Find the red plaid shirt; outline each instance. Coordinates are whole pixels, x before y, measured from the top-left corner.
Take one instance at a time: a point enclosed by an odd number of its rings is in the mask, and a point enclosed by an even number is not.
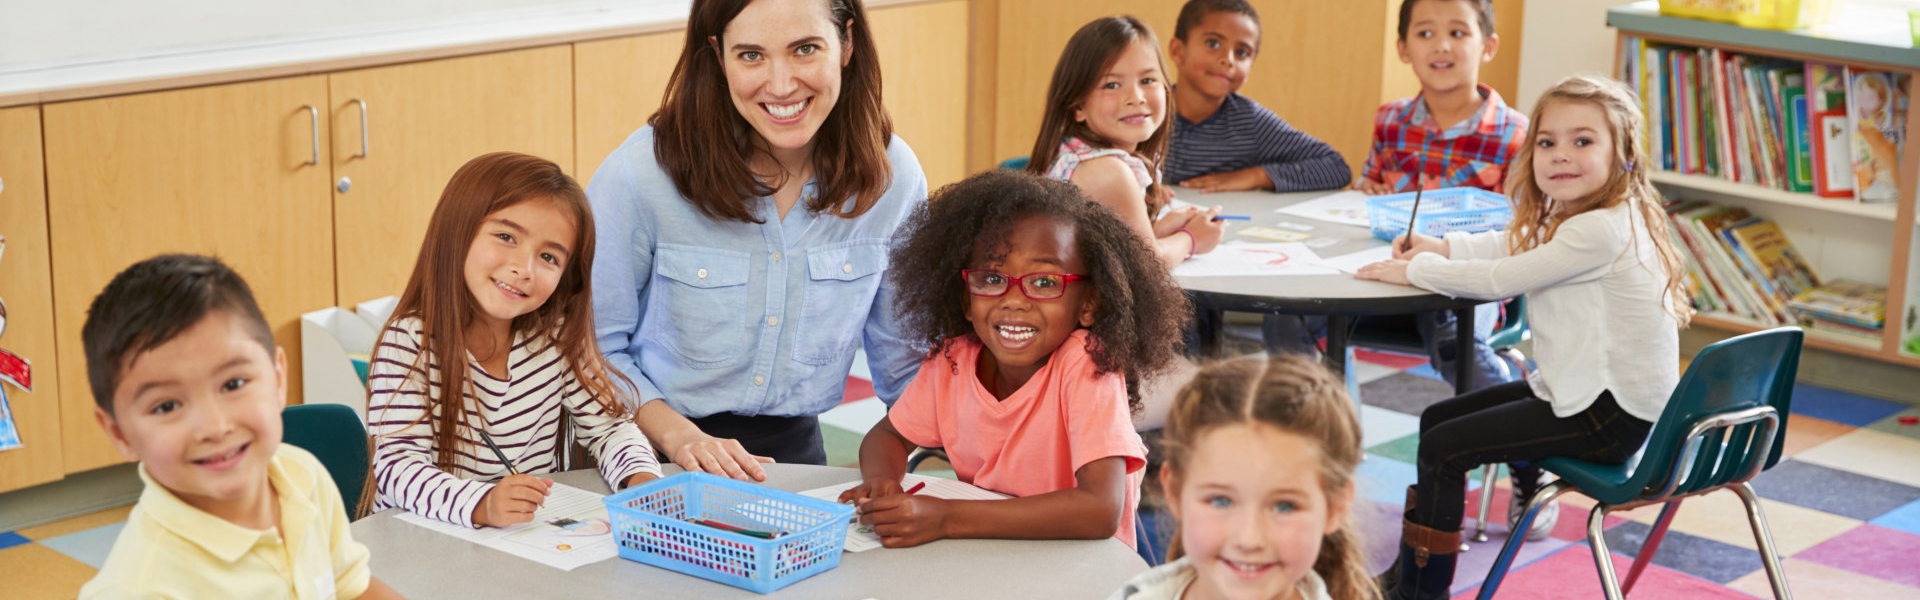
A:
[[[1528,124],[1527,117],[1507,106],[1491,87],[1482,84],[1477,87],[1486,98],[1476,116],[1445,131],[1431,119],[1421,96],[1387,103],[1377,111],[1372,147],[1362,173],[1364,179],[1385,182],[1401,193],[1414,190],[1416,178],[1411,175],[1417,172],[1424,174],[1416,180],[1426,189],[1472,186],[1503,194],[1507,164],[1518,156]]]

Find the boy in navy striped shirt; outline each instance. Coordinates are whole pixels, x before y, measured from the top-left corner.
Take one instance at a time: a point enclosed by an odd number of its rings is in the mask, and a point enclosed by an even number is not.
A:
[[[1179,83],[1174,89],[1176,112],[1171,143],[1164,164],[1164,180],[1208,192],[1263,189],[1281,192],[1344,188],[1351,182],[1351,170],[1343,158],[1327,144],[1294,128],[1259,103],[1236,92],[1245,84],[1260,44],[1259,16],[1253,7],[1243,0],[1190,0],[1181,8],[1168,52],[1178,68]],[[1269,352],[1317,353],[1317,336],[1325,327],[1325,318],[1270,314],[1263,317],[1263,339]],[[1203,310],[1196,312],[1196,329],[1189,332],[1188,348],[1199,348],[1198,330],[1208,314]]]
[[[1237,92],[1245,83],[1260,45],[1258,14],[1245,0],[1190,0],[1181,8],[1168,54],[1177,65],[1179,82],[1174,89],[1176,112],[1172,140],[1164,166],[1164,180],[1208,192],[1262,189],[1282,192],[1344,188],[1352,176],[1346,161],[1326,143],[1293,128],[1268,109]]]

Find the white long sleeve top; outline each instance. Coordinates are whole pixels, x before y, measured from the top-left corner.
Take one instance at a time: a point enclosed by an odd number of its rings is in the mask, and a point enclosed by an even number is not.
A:
[[[1649,422],[1657,421],[1678,381],[1678,326],[1666,309],[1666,274],[1645,224],[1630,200],[1611,208],[1593,210],[1565,219],[1551,241],[1518,255],[1509,255],[1506,232],[1448,233],[1449,256],[1427,253],[1413,257],[1406,274],[1411,284],[1453,297],[1497,299],[1525,294],[1537,368],[1527,379],[1535,395],[1552,404],[1556,416],[1565,418],[1586,410],[1603,391],[1610,391],[1624,412]]]

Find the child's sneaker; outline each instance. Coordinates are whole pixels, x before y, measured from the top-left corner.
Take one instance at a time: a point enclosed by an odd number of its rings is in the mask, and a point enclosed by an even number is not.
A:
[[[1542,469],[1536,484],[1532,486],[1521,486],[1519,481],[1515,479],[1507,514],[1507,521],[1510,531],[1514,529],[1532,495],[1551,481],[1551,476]],[[1556,525],[1559,511],[1559,502],[1555,501],[1543,507],[1536,516],[1525,536],[1526,541],[1536,542],[1546,539]],[[1523,491],[1523,487],[1532,487]]]

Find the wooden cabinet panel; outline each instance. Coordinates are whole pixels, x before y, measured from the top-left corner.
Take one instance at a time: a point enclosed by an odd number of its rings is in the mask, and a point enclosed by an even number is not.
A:
[[[559,45],[532,49],[334,73],[328,76],[333,130],[332,177],[351,181],[350,190],[334,192],[333,230],[336,236],[337,302],[345,306],[402,292],[417,257],[428,221],[448,178],[469,159],[493,151],[513,151],[545,157],[574,173],[571,45]],[[362,135],[361,103],[366,103],[365,139]]]
[[[89,303],[115,274],[135,262],[163,253],[192,252],[219,256],[246,278],[288,357],[290,402],[298,403],[301,387],[298,315],[333,304],[333,235],[328,180],[325,76],[309,76],[46,105],[45,112],[47,186],[57,344],[70,359],[59,363],[61,422],[65,472],[78,472],[123,461],[94,423],[80,336]],[[305,105],[319,110],[316,124]]]
[[[645,123],[661,104],[666,85],[678,59],[685,34],[682,29],[667,32],[579,43],[574,44],[575,153],[584,186],[608,155]]]
[[[868,13],[883,74],[883,97],[896,132],[915,152],[933,190],[966,176],[969,45],[969,3],[961,0],[876,9]]]
[[[0,258],[0,298],[5,300],[5,331],[0,333],[0,346],[32,362],[35,378],[35,391],[30,393],[7,385],[4,389],[23,447],[0,453],[0,493],[59,479],[65,474],[62,461],[60,392],[61,383],[56,361],[54,315],[41,137],[40,108],[32,106],[0,110],[0,235],[6,238],[6,252]],[[68,393],[87,396],[84,387]]]

